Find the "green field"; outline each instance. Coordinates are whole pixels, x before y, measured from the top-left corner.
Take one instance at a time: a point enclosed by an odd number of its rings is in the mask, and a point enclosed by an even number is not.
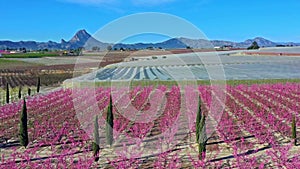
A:
[[[57,53],[50,53],[46,52],[43,52],[39,53],[24,53],[8,54],[3,54],[3,57],[6,58],[35,58],[48,57],[52,57],[59,56],[59,54]]]
[[[3,69],[18,67],[23,66],[21,67],[32,66],[42,66],[42,64],[40,64],[25,62],[21,61],[11,60],[0,58],[0,68]]]
[[[215,84],[228,85],[232,85],[234,86],[242,84],[250,85],[257,84],[266,84],[287,83],[299,83],[300,79],[264,79],[260,80],[240,80],[214,81],[207,80],[187,81],[164,81],[148,80],[130,81],[132,82],[120,81],[116,81],[110,82],[112,81],[94,82],[72,82],[68,81],[68,80],[63,83],[63,87],[69,88],[70,87],[89,87],[93,86],[98,87],[109,87],[113,86],[120,87],[124,87],[129,86],[131,89],[131,87],[140,86],[147,86],[151,85],[156,87],[160,85],[164,85],[170,87],[174,85],[179,85],[179,83],[182,85],[211,85]]]

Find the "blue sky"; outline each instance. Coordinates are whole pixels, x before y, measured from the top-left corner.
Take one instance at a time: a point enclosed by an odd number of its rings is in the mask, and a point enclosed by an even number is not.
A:
[[[253,0],[249,1],[241,0],[233,0],[229,1],[221,0],[0,0],[0,9],[2,21],[0,27],[0,39],[17,41],[22,40],[27,40],[46,41],[50,40],[59,42],[62,38],[68,40],[80,29],[86,29],[89,33],[93,34],[102,27],[110,22],[127,15],[143,12],[160,12],[175,15],[187,20],[196,26],[210,39],[241,41],[259,36],[275,41],[289,41],[300,42],[300,0],[281,1],[277,0]],[[135,36],[128,42],[155,42],[164,40],[168,37],[162,36],[147,36]]]

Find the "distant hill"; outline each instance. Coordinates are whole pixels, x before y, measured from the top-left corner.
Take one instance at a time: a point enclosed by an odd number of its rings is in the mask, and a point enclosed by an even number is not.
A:
[[[195,48],[208,48],[212,46],[213,45],[214,47],[231,46],[235,48],[246,48],[250,46],[254,41],[256,41],[260,47],[274,47],[278,45],[290,45],[290,43],[279,43],[273,42],[264,38],[260,37],[257,37],[253,39],[249,39],[243,42],[234,42],[230,41],[214,40],[210,41],[201,39],[195,40],[196,39],[179,38],[179,40],[180,40],[189,46]],[[299,46],[300,44],[294,43],[291,44],[294,46]]]
[[[107,47],[111,44],[106,43],[103,43],[93,38],[90,34],[85,31],[87,30],[79,30],[69,41],[65,41],[63,38],[60,43],[55,42],[51,41],[47,42],[24,41],[17,42],[7,41],[0,41],[0,49],[4,49],[8,48],[15,49],[24,48],[33,50],[46,49],[54,50],[57,49],[76,49],[80,47],[88,47],[93,48],[90,46],[96,46],[100,48],[101,49],[107,49]]]
[[[265,39],[261,37],[256,37],[258,38],[250,39],[249,39],[243,42],[236,44],[242,46],[247,46],[249,47],[255,40],[258,44],[258,45],[262,47],[262,46],[267,47],[273,47],[279,44],[274,42],[273,42],[269,40]]]
[[[278,45],[287,45],[300,46],[300,43],[288,42],[273,42],[261,37],[257,37],[253,39],[249,39],[242,42],[237,42],[217,40],[211,40],[211,41],[203,39],[190,39],[182,37],[180,38],[173,38],[163,42],[157,43],[144,43],[128,44],[124,44],[120,43],[115,45],[99,41],[94,38],[85,30],[79,30],[68,42],[62,39],[60,43],[51,41],[46,42],[24,41],[15,42],[9,41],[0,41],[0,49],[4,49],[8,48],[15,49],[24,48],[33,50],[46,49],[51,49],[49,50],[58,49],[76,49],[80,47],[84,47],[88,50],[90,50],[94,47],[98,47],[101,50],[106,50],[108,46],[112,46],[112,49],[116,48],[118,49],[122,48],[127,49],[142,49],[153,48],[172,49],[176,49],[185,48],[188,46],[192,48],[209,48],[227,46],[231,46],[235,48],[248,48],[255,40],[259,46],[264,47],[274,47]]]
[[[173,38],[166,41],[158,43],[145,43],[127,44],[117,44],[112,47],[115,48],[121,48],[121,47],[125,49],[139,49],[156,48],[169,49],[182,48],[186,48],[187,45],[183,42],[176,38]]]
[[[191,39],[180,37],[182,38],[173,38],[163,42],[157,43],[146,43],[126,44],[117,44],[113,47],[119,48],[134,49],[145,49],[151,47],[155,48],[172,49],[185,48],[188,46],[192,48],[210,48],[226,46],[231,46],[235,48],[246,48],[250,46],[254,41],[256,41],[260,47],[275,47],[278,45],[287,45],[300,46],[300,43],[287,42],[287,43],[282,42],[280,43],[273,42],[264,38],[260,37],[255,38],[253,39],[249,39],[243,42],[221,41],[223,40],[211,40],[211,41],[203,39]]]
[[[62,47],[64,49],[75,49],[80,47],[84,47],[90,50],[95,46],[103,50],[104,48],[106,51],[107,47],[111,44],[101,42],[92,37],[89,33],[86,32],[86,30],[79,30],[72,38],[72,39],[65,43]]]

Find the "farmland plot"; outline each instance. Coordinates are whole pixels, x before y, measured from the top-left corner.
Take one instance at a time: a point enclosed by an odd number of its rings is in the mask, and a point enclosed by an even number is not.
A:
[[[197,54],[169,55],[165,58],[159,57],[157,59],[127,62],[110,65],[90,74],[73,80],[88,81],[92,81],[121,80],[121,81],[125,80],[155,80],[159,81],[174,80],[185,80],[189,79],[202,80],[247,80],[270,79],[293,79],[300,78],[300,57],[288,57],[284,56],[280,57],[256,56],[233,56],[221,55],[219,59],[215,57],[211,57],[211,54],[206,53],[199,56]],[[213,77],[217,74],[224,74],[224,77]]]
[[[214,86],[199,86],[195,88],[187,85],[182,92],[178,86],[169,87],[161,86],[155,88],[151,86],[133,88],[129,92],[125,88],[63,89],[42,95],[27,97],[29,138],[30,142],[26,149],[19,145],[18,132],[19,117],[23,105],[22,101],[4,105],[0,107],[1,168],[23,168],[27,167],[32,168],[46,167],[75,168],[187,168],[215,167],[220,168],[278,168],[282,167],[289,168],[299,168],[299,148],[293,144],[291,124],[294,116],[296,120],[296,126],[300,126],[300,83],[288,83],[284,84],[227,86],[222,92],[225,96],[226,102],[222,100]],[[199,107],[198,100],[199,96],[201,100],[201,107],[204,114],[208,115],[208,120],[206,128],[208,135],[205,158],[199,159],[198,146],[195,138],[196,124],[196,115]],[[109,147],[105,138],[105,125],[107,108],[110,101],[112,95],[114,121],[113,130],[114,143]],[[91,147],[93,140],[93,120],[95,115],[99,116],[100,149],[98,162],[95,162]],[[215,109],[221,104],[222,109]],[[219,113],[215,110],[223,110]]]

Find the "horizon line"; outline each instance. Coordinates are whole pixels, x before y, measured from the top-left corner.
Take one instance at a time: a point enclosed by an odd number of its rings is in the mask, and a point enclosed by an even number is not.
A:
[[[244,39],[246,40],[241,41],[225,39],[199,39],[195,38],[179,37],[171,37],[164,40],[158,41],[148,41],[150,42],[143,41],[139,41],[130,43],[116,42],[118,43],[108,42],[101,41],[95,38],[98,41],[103,43],[112,44],[130,44],[128,45],[135,44],[140,44],[138,43],[147,44],[153,44],[160,43],[173,39],[178,39],[183,38],[191,40],[201,40],[218,41],[224,41],[236,43],[240,43],[244,42],[248,40],[253,40],[257,38],[262,38],[270,41],[276,43],[300,43],[300,42],[292,41],[274,41],[268,38],[266,38],[262,36],[255,36],[255,37]],[[52,39],[44,40],[24,39],[23,40],[5,39],[0,39],[1,42],[5,41],[14,42],[28,42],[45,43],[50,42],[61,43],[62,40],[64,40],[67,42],[69,42],[72,38],[74,35],[68,40],[63,39],[65,38],[61,38],[61,41],[51,40]],[[93,37],[92,34],[91,36]]]

